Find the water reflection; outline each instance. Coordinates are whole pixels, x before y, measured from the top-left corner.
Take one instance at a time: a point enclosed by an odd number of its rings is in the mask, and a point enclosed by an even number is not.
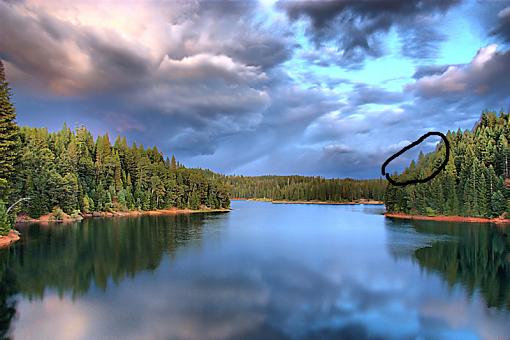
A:
[[[173,255],[179,246],[190,242],[199,243],[201,238],[204,219],[213,217],[196,215],[160,216],[156,217],[105,219],[91,219],[72,224],[28,225],[20,227],[23,241],[8,249],[0,249],[0,338],[5,337],[8,332],[12,319],[16,313],[14,294],[19,293],[26,299],[43,299],[46,291],[50,289],[57,292],[59,296],[68,295],[74,299],[86,293],[93,287],[105,291],[109,285],[117,285],[126,278],[132,278],[141,271],[152,271],[158,268],[164,254]]]
[[[308,338],[405,339],[505,338],[510,332],[510,313],[505,309],[488,308],[485,299],[478,293],[469,298],[467,291],[460,283],[449,287],[439,270],[426,268],[415,256],[416,251],[439,242],[456,241],[459,236],[445,232],[426,231],[403,224],[390,224],[371,207],[349,206],[277,205],[253,202],[234,202],[234,212],[223,215],[164,221],[161,217],[126,220],[97,220],[97,225],[60,226],[56,228],[27,228],[24,243],[14,248],[9,264],[16,276],[18,316],[11,327],[16,338],[88,339],[105,338],[139,339],[149,337],[153,339],[227,339],[231,338],[290,339]],[[22,283],[20,277],[30,280],[33,273],[32,282]],[[27,266],[27,257],[34,265]]]
[[[16,303],[14,296],[17,290],[15,277],[13,271],[8,266],[9,253],[3,250],[0,254],[0,339],[6,338],[12,321],[16,313]]]
[[[460,283],[471,296],[479,290],[484,297],[488,307],[505,308],[510,310],[510,239],[508,235],[509,230],[504,227],[485,224],[463,223],[440,223],[429,221],[390,221],[388,225],[393,245],[403,239],[415,241],[406,243],[414,247],[412,255],[423,269],[440,274],[451,288]]]

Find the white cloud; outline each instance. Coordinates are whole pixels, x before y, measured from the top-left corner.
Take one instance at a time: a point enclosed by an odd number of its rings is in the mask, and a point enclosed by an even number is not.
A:
[[[505,91],[510,82],[510,77],[502,77],[502,75],[510,73],[510,52],[500,52],[497,45],[492,44],[480,49],[476,55],[470,63],[462,65],[449,66],[444,72],[438,74],[426,75],[418,79],[413,83],[406,86],[406,90],[413,91],[424,97],[447,96],[451,94],[484,96],[498,94]]]

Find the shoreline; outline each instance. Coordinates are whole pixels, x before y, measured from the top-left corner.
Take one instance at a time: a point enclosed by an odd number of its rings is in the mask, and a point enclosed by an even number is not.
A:
[[[77,217],[71,217],[67,216],[60,220],[51,219],[50,214],[42,216],[38,218],[31,218],[23,215],[18,217],[16,224],[33,223],[66,223],[75,222],[89,218],[100,218],[123,217],[134,217],[150,215],[153,216],[189,214],[200,213],[216,213],[229,212],[232,210],[228,208],[214,209],[202,209],[196,210],[186,209],[168,208],[170,209],[151,210],[145,211],[141,210],[125,211],[83,213]]]
[[[0,248],[4,248],[9,246],[14,243],[20,239],[19,233],[15,230],[11,229],[9,232],[9,234],[5,236],[0,236]]]
[[[461,216],[431,216],[415,215],[399,213],[385,213],[384,216],[388,218],[415,220],[442,221],[440,222],[455,222],[478,223],[483,223],[506,224],[510,224],[510,219],[496,218],[471,217]]]
[[[100,218],[123,217],[135,217],[148,215],[152,216],[175,215],[201,213],[219,213],[230,212],[231,208],[211,209],[202,209],[196,210],[171,208],[167,209],[144,211],[127,211],[105,212],[84,213],[76,217],[71,217],[67,215],[63,219],[59,220],[51,219],[51,214],[44,215],[38,218],[31,218],[25,215],[18,216],[15,225],[36,223],[40,224],[61,223],[71,223],[80,221],[89,218]],[[18,231],[12,228],[7,236],[0,236],[0,248],[4,248],[9,246],[19,240],[21,239]]]
[[[247,201],[268,202],[274,204],[306,204],[329,205],[364,205],[362,204],[371,205],[381,205],[385,203],[381,201],[372,200],[360,201],[346,201],[342,202],[336,201],[319,201],[313,200],[309,201],[303,200],[292,201],[284,200],[275,200],[260,198],[231,198],[232,201]]]

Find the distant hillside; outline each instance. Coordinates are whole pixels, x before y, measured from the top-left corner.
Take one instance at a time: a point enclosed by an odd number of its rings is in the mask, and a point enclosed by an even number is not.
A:
[[[386,180],[377,179],[371,180],[337,179],[327,179],[319,177],[291,176],[228,176],[223,179],[232,198],[264,198],[274,200],[305,201],[324,201],[331,202],[356,201],[361,199],[382,200],[386,186]]]
[[[510,148],[508,144],[510,137],[510,115],[504,113],[484,112],[479,122],[472,131],[447,132],[447,136],[451,149],[449,162],[446,167],[439,175],[429,182],[422,184],[399,187],[389,185],[385,195],[385,202],[388,212],[397,212],[421,215],[453,215],[487,217],[495,217],[499,216],[508,210],[508,200],[510,193],[505,184],[510,176]],[[442,141],[434,152],[426,155],[421,154],[417,163],[413,161],[405,171],[395,178],[401,181],[413,178],[424,178],[438,167],[444,159],[445,149]]]

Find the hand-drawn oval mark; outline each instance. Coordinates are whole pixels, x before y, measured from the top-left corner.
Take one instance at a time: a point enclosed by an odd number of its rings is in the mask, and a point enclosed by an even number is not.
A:
[[[418,139],[402,149],[390,157],[383,163],[381,168],[381,172],[392,185],[399,186],[403,186],[420,183],[425,183],[429,181],[439,174],[446,166],[449,160],[450,146],[448,141],[445,135],[440,132],[436,132],[432,131],[425,134]],[[439,136],[444,142],[446,149],[445,158],[441,165],[429,176],[425,178],[421,179],[415,179],[409,180],[402,182],[398,182],[392,179],[390,175],[386,171],[386,166],[393,160],[401,155],[406,151],[410,149],[424,141],[428,137],[434,135]]]

